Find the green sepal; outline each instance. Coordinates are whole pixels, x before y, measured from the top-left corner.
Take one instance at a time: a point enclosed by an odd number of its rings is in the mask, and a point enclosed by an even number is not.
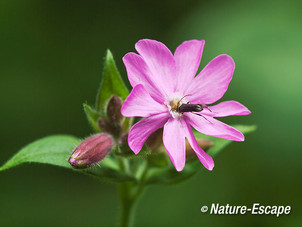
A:
[[[96,108],[99,113],[103,113],[106,105],[106,103],[112,95],[116,95],[122,98],[122,100],[125,100],[129,93],[129,92],[124,83],[119,73],[114,60],[112,54],[108,48],[107,53],[105,59],[103,76],[102,79],[100,87],[97,95]]]
[[[100,130],[100,128],[98,126],[98,120],[100,116],[96,111],[97,110],[95,110],[87,104],[84,103],[83,105],[84,111],[86,115],[87,119],[94,131],[99,132]]]
[[[125,132],[129,132],[130,129],[133,124],[133,117],[125,117],[122,125],[122,130]]]

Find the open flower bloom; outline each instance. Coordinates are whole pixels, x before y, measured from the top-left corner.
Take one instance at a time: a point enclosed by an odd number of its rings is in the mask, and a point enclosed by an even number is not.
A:
[[[199,147],[192,130],[191,126],[201,133],[208,135],[236,141],[244,141],[244,135],[234,128],[217,120],[212,117],[223,117],[231,115],[246,115],[251,113],[246,107],[235,101],[225,101],[213,106],[205,106],[215,102],[221,98],[225,93],[232,78],[233,72],[235,67],[233,59],[227,55],[220,55],[215,58],[195,77],[200,63],[204,45],[204,40],[192,40],[183,42],[176,50],[173,55],[169,49],[162,43],[154,40],[144,39],[136,43],[135,48],[139,54],[133,53],[128,53],[124,56],[123,61],[126,67],[128,77],[133,89],[123,104],[121,111],[124,116],[129,117],[141,117],[145,118],[133,125],[128,136],[128,144],[135,154],[139,153],[146,139],[155,131],[159,128],[163,127],[163,143],[176,170],[180,171],[184,168],[185,162],[185,138],[187,139],[200,161],[208,170],[212,170],[214,166],[213,159]],[[197,106],[202,108],[197,113],[193,111],[180,111],[180,105],[187,104],[201,104]]]

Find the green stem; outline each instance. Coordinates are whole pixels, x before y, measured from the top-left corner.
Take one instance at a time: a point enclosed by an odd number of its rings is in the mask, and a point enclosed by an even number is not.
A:
[[[120,227],[127,227],[132,226],[133,222],[134,215],[135,205],[136,200],[132,198],[131,194],[132,188],[129,183],[120,183],[119,188],[120,199],[121,201]]]
[[[148,170],[146,167],[139,178],[139,182],[138,183],[128,182],[120,183],[119,186],[119,193],[121,204],[120,225],[120,227],[129,227],[133,225],[133,222],[135,210],[137,202],[140,197],[140,196],[144,190],[145,187],[143,183],[145,177]],[[129,165],[129,161],[125,159],[120,159],[120,165],[121,171],[130,173],[129,172],[130,170]]]

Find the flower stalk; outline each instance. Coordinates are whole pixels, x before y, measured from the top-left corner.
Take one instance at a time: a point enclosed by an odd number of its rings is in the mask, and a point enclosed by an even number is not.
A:
[[[120,211],[120,227],[128,227],[133,226],[134,217],[136,207],[140,197],[142,194],[145,188],[144,181],[146,175],[148,171],[148,166],[144,169],[142,174],[140,174],[141,170],[142,169],[138,168],[132,174],[140,177],[137,183],[133,182],[124,182],[119,184],[118,187],[121,208]],[[119,160],[120,169],[125,173],[129,172],[131,170],[130,167],[129,159],[121,158]],[[139,159],[134,161],[139,162]],[[140,163],[135,163],[138,164]]]
[[[131,198],[131,194],[130,192],[132,187],[128,184],[130,183],[120,183],[118,187],[119,187],[119,195],[121,203],[120,225],[120,227],[125,227],[132,226],[133,224],[135,204],[135,201]]]

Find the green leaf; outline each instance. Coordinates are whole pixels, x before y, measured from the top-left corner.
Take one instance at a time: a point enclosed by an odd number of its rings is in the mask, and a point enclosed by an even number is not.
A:
[[[97,132],[101,131],[100,130],[98,126],[98,120],[100,116],[99,115],[94,109],[87,104],[84,103],[83,106],[86,116],[88,120],[88,121],[93,129]]]
[[[71,154],[73,149],[79,144],[80,140],[72,136],[66,135],[56,135],[54,136],[49,136],[38,140],[24,147],[7,162],[0,168],[0,171],[22,164],[31,162],[40,163],[50,164],[68,168],[72,168],[68,162],[68,159]]]
[[[67,135],[53,135],[38,140],[26,146],[22,149],[16,154],[0,168],[0,171],[2,171],[24,163],[38,163],[49,164],[63,167],[74,170],[81,173],[87,174],[91,176],[96,177],[101,180],[107,180],[105,181],[115,182],[136,181],[136,179],[123,173],[119,173],[118,166],[110,156],[106,157],[99,165],[83,170],[76,170],[68,163],[68,159],[71,154],[73,150],[81,141],[81,140],[75,137]]]
[[[229,140],[228,140],[216,137],[208,136],[200,133],[196,131],[194,131],[194,136],[197,138],[208,140],[212,141],[214,144],[214,146],[210,148],[207,152],[212,157],[216,155],[224,148],[233,141]],[[240,131],[245,135],[245,134],[250,133],[256,130],[257,127],[254,125],[234,125],[231,127],[233,127]]]
[[[183,171],[179,172],[176,171],[174,166],[170,165],[169,167],[163,168],[152,168],[149,172],[146,178],[146,184],[172,184],[180,182],[185,180],[189,178],[202,169],[202,165],[199,160],[196,160],[191,162],[187,162]],[[233,142],[232,141],[214,137],[204,135],[198,132],[194,131],[194,137],[207,140],[214,142],[214,146],[209,149],[207,153],[213,156],[217,154],[230,143]],[[249,126],[245,125],[234,125],[234,127],[240,131],[245,134],[252,132],[256,130],[256,126],[254,125]]]
[[[98,112],[103,112],[105,107],[106,102],[112,95],[116,95],[120,97],[124,100],[128,95],[129,93],[118,71],[113,58],[112,54],[109,49],[107,52],[105,59],[103,78],[101,83],[97,97],[96,107]]]

